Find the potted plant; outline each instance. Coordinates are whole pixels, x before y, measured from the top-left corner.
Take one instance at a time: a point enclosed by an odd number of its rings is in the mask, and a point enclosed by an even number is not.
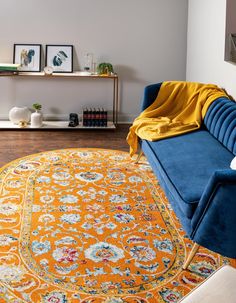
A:
[[[38,103],[34,103],[32,106],[34,110],[35,108],[36,112],[40,111],[42,109],[42,105]]]
[[[111,63],[107,63],[103,62],[104,63],[100,63],[97,68],[97,71],[99,75],[111,75],[109,74],[114,73],[113,67]]]
[[[35,111],[31,115],[31,127],[36,128],[38,128],[42,126],[43,117],[41,112],[40,112],[42,108],[42,105],[38,103],[34,103],[32,106]]]

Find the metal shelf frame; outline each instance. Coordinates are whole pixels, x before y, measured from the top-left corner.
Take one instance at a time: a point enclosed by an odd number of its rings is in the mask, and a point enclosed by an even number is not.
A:
[[[119,79],[117,74],[107,75],[103,75],[91,74],[83,72],[78,71],[71,73],[54,73],[50,75],[47,75],[43,72],[1,72],[0,77],[23,77],[40,78],[44,78],[49,80],[55,78],[80,78],[92,80],[100,79],[106,81],[111,81],[113,85],[112,96],[112,121],[108,121],[108,127],[85,127],[81,126],[74,128],[77,129],[116,129],[118,122],[118,117],[119,95]],[[53,129],[57,128],[70,129],[75,129],[66,126],[66,121],[44,121],[44,127],[38,129]],[[9,129],[19,129],[19,126],[15,125],[8,124],[9,121],[0,121],[0,128]],[[25,129],[34,129],[36,128],[27,127]]]

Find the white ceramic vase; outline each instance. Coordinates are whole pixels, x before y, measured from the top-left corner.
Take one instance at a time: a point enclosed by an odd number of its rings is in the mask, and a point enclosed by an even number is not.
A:
[[[30,110],[26,107],[13,107],[9,112],[9,120],[13,123],[15,124],[19,124],[21,122],[27,122],[27,124],[30,120],[31,114]]]
[[[36,110],[36,112],[32,113],[31,116],[31,127],[34,128],[38,128],[42,127],[43,123],[43,117],[42,113]]]

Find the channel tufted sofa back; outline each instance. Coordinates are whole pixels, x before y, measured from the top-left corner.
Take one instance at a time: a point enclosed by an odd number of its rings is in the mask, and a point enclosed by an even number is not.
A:
[[[236,156],[236,102],[225,98],[218,98],[210,105],[208,109],[204,119],[204,123],[209,132],[219,141],[230,151]]]

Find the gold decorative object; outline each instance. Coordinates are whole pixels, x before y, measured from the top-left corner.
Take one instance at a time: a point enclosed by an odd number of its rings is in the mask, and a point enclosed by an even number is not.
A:
[[[20,128],[24,128],[27,127],[27,122],[23,120],[21,122],[20,120],[18,124]]]

